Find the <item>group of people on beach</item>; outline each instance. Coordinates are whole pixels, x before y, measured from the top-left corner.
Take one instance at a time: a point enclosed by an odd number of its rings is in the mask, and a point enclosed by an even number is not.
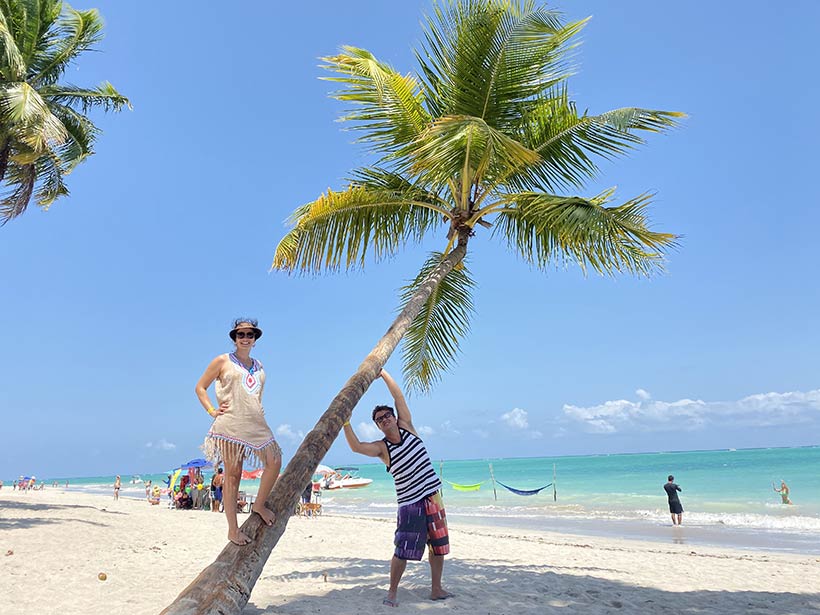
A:
[[[36,477],[26,477],[20,476],[16,481],[12,481],[12,490],[24,491],[39,490],[43,490],[45,487],[45,482],[41,481],[37,486]],[[0,487],[1,489],[4,483],[0,480]]]
[[[203,447],[208,459],[224,467],[223,505],[228,525],[228,539],[239,547],[249,544],[252,540],[238,528],[236,499],[244,463],[263,467],[257,497],[250,509],[268,525],[275,523],[275,515],[265,504],[281,469],[282,453],[266,420],[262,400],[265,381],[263,364],[250,354],[263,332],[254,318],[237,318],[228,334],[235,348],[232,352],[219,355],[211,361],[195,387],[196,396],[213,421]],[[421,560],[426,546],[432,579],[430,599],[444,600],[453,596],[442,587],[444,558],[449,552],[449,539],[446,516],[441,496],[441,482],[434,469],[428,453],[413,424],[410,411],[400,387],[384,369],[378,374],[393,398],[393,406],[377,405],[370,417],[385,437],[374,442],[360,442],[348,419],[343,427],[345,437],[352,451],[380,459],[394,479],[399,507],[394,542],[395,549],[390,565],[390,586],[382,604],[392,607],[398,606],[397,591],[408,560]],[[216,404],[212,403],[207,389],[215,382]]]
[[[209,486],[205,484],[205,478],[200,469],[195,469],[191,475],[186,475],[181,477],[179,484],[168,490],[168,494],[175,508],[189,510],[209,510],[213,512],[221,512],[223,496],[222,492],[224,476],[222,467],[216,469],[211,477]],[[162,493],[156,485],[153,493]]]

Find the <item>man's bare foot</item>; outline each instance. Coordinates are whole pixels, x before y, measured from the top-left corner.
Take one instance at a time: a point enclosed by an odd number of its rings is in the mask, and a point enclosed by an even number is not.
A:
[[[454,594],[448,592],[443,590],[438,591],[440,592],[432,593],[430,597],[431,600],[445,600],[454,597]]]
[[[258,505],[258,507],[256,503],[252,506],[252,511],[258,514],[262,519],[268,526],[272,525],[275,519],[275,515],[271,510],[264,506],[264,502]]]
[[[231,542],[239,546],[243,546],[249,544],[251,541],[251,539],[241,531],[237,530],[236,534],[229,533],[228,537]]]

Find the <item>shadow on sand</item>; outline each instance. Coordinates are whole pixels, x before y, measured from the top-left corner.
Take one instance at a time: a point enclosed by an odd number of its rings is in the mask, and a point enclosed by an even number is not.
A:
[[[673,592],[639,586],[592,576],[595,572],[617,572],[610,569],[571,566],[524,566],[479,564],[448,558],[445,570],[445,588],[456,595],[450,600],[438,602],[429,600],[429,571],[426,562],[408,564],[398,596],[402,612],[425,612],[442,609],[478,615],[517,615],[593,613],[652,613],[671,612],[684,615],[722,614],[783,614],[820,612],[820,593],[805,594],[746,591],[711,591]],[[398,612],[381,605],[387,587],[388,565],[386,561],[322,558],[304,558],[305,566],[313,568],[318,560],[325,563],[328,583],[337,585],[349,583],[357,587],[349,589],[332,589],[324,595],[304,595],[290,596],[280,604],[255,602],[253,594],[242,615],[294,615],[298,613],[332,613],[339,610],[350,610],[351,602],[371,604],[373,612]],[[260,582],[286,583],[296,580],[314,578],[318,587],[325,584],[322,572],[295,572],[287,575],[262,575]]]
[[[83,519],[73,516],[65,516],[64,511],[70,512],[75,510],[86,509],[96,510],[105,514],[126,514],[118,511],[110,511],[104,508],[84,505],[67,505],[17,501],[4,501],[0,506],[0,530],[23,529],[53,524],[70,523],[79,523],[99,527],[107,527],[108,524]],[[16,516],[11,518],[7,516],[9,512],[26,513],[33,513],[31,517],[23,516]],[[49,517],[49,512],[61,511],[61,517]]]

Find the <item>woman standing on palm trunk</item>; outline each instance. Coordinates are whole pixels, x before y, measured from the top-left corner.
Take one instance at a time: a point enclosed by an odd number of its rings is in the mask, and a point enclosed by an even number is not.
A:
[[[269,526],[274,522],[274,514],[264,504],[279,474],[281,466],[281,450],[265,420],[262,403],[265,375],[262,364],[250,356],[251,350],[262,334],[255,319],[240,318],[236,320],[229,334],[235,345],[235,352],[220,355],[211,362],[198,382],[195,391],[200,402],[209,414],[215,419],[207,435],[204,446],[206,457],[218,464],[221,460],[225,469],[223,503],[229,528],[228,538],[239,546],[250,543],[250,538],[239,530],[237,520],[237,505],[238,491],[244,460],[249,459],[251,465],[264,467],[257,496],[252,508]],[[218,406],[212,406],[207,390],[214,381]]]

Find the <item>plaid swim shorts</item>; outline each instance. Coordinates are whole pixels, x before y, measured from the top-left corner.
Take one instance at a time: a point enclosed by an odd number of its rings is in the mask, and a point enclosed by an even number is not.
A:
[[[440,493],[437,492],[419,501],[399,507],[398,512],[397,527],[394,540],[396,558],[407,560],[421,560],[424,552],[425,544],[429,544],[433,555],[447,555],[449,551],[449,538],[445,511]]]

